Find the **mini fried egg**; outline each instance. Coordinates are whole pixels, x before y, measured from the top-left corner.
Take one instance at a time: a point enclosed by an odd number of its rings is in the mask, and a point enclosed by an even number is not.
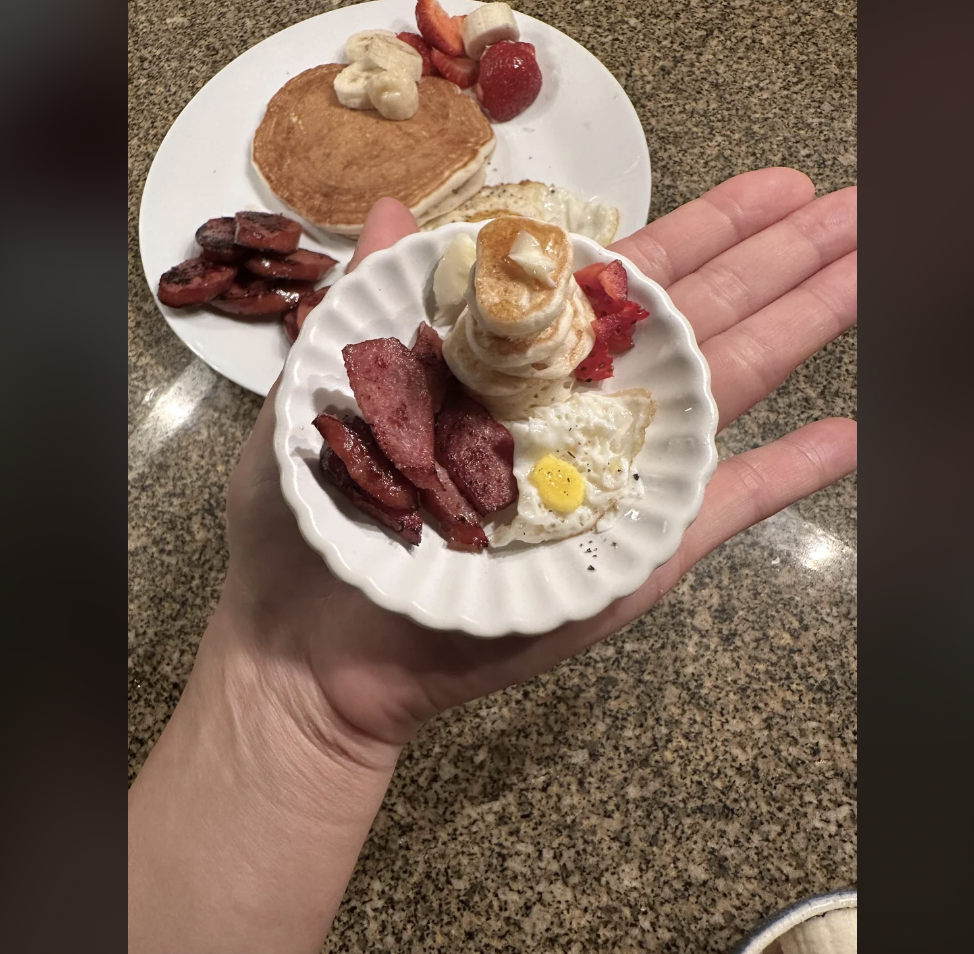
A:
[[[645,434],[655,412],[655,403],[646,389],[634,389],[608,394],[592,391],[574,393],[567,401],[534,410],[527,420],[505,423],[514,438],[514,472],[519,492],[516,516],[508,522],[485,527],[492,546],[504,546],[516,541],[535,543],[559,540],[591,530],[606,515],[618,513],[623,506],[643,496],[643,486],[635,476],[634,461],[644,442]]]

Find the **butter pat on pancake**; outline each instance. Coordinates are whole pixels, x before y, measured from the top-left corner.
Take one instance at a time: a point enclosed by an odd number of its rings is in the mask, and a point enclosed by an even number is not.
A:
[[[489,221],[479,232],[477,238],[477,261],[472,282],[477,308],[477,316],[487,331],[499,336],[510,337],[534,335],[546,329],[561,313],[565,303],[573,264],[573,247],[568,233],[560,227],[536,220],[515,216],[506,216]],[[554,288],[539,281],[509,257],[509,253],[520,231],[526,231],[537,240],[546,257],[555,264],[551,276]]]
[[[334,79],[348,64],[326,64],[303,72],[284,85],[271,100],[253,139],[252,160],[256,170],[274,195],[306,223],[326,231],[353,236],[359,235],[369,208],[381,197],[392,196],[405,204],[419,220],[449,211],[467,199],[483,182],[482,170],[495,145],[493,130],[477,103],[441,77],[423,77],[418,85],[419,107],[410,120],[390,121],[371,110],[352,110],[340,105],[333,89]]]

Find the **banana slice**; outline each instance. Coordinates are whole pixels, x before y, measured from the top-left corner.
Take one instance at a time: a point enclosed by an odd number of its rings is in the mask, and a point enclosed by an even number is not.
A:
[[[489,2],[482,5],[467,15],[461,26],[461,34],[467,56],[475,60],[479,60],[488,46],[503,40],[515,41],[519,39],[519,30],[512,9],[504,2]]]
[[[471,269],[476,260],[476,244],[469,235],[462,233],[455,237],[442,256],[434,273],[433,286],[434,297],[438,309],[443,310],[462,305],[467,287]]]
[[[350,63],[356,62],[365,59],[368,46],[373,37],[380,36],[396,39],[396,34],[392,31],[377,29],[372,29],[358,32],[350,36],[346,41],[346,55]]]
[[[397,70],[381,70],[370,77],[366,84],[367,95],[372,105],[383,117],[393,120],[407,120],[417,112],[419,103],[417,82],[409,75]]]
[[[374,35],[368,43],[363,62],[378,69],[402,72],[411,77],[414,82],[418,82],[422,76],[423,62],[421,55],[413,47],[393,36]]]
[[[367,91],[367,83],[382,72],[368,65],[363,61],[357,61],[352,63],[336,76],[334,82],[334,91],[340,103],[344,106],[354,109],[370,109],[374,108]]]

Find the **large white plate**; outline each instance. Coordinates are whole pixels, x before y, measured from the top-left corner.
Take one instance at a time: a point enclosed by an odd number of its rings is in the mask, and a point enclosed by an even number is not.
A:
[[[478,637],[541,633],[567,621],[589,618],[642,584],[652,571],[674,555],[684,531],[697,514],[718,457],[714,441],[718,414],[711,393],[709,367],[697,346],[692,329],[662,288],[625,259],[631,297],[649,310],[651,317],[637,325],[634,348],[616,359],[614,376],[599,387],[604,393],[640,386],[651,389],[659,408],[635,463],[647,493],[609,530],[542,545],[518,545],[477,554],[450,551],[435,530],[425,528],[420,545],[408,548],[345,500],[320,474],[318,459],[322,441],[311,421],[325,408],[355,409],[341,353],[343,345],[369,338],[393,336],[411,346],[423,315],[434,268],[451,239],[461,230],[475,236],[482,224],[456,224],[405,238],[394,247],[374,254],[341,281],[310,315],[288,357],[276,403],[275,451],[281,472],[283,495],[296,515],[303,536],[340,578],[362,589],[371,600],[428,627],[461,630]],[[618,257],[582,236],[573,236],[576,268]],[[589,539],[598,556],[586,553]]]
[[[199,252],[193,240],[196,229],[207,219],[246,209],[284,211],[258,180],[250,165],[251,138],[271,97],[292,76],[321,63],[344,61],[344,40],[355,31],[371,28],[415,31],[414,0],[379,0],[315,16],[268,38],[238,57],[207,83],[179,115],[161,145],[147,177],[140,213],[140,241],[143,267],[154,294],[162,272]],[[585,198],[609,203],[620,210],[619,238],[645,225],[649,209],[651,178],[648,148],[638,116],[620,85],[601,63],[573,40],[536,19],[516,13],[523,39],[535,44],[545,83],[533,106],[512,121],[494,124],[497,147],[489,165],[488,184],[533,179],[564,187]],[[281,371],[289,346],[279,322],[246,323],[199,309],[171,309],[157,302],[161,312],[183,342],[210,366],[242,386],[265,396]],[[303,245],[340,259],[326,282],[337,280],[352,251],[352,242],[337,237],[323,244],[306,237]],[[450,14],[466,13],[480,5],[468,0],[445,0]]]

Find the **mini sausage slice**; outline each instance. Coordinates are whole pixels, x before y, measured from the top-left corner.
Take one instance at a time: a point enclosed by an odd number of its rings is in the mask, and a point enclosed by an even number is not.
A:
[[[201,257],[209,261],[225,263],[239,263],[252,254],[252,250],[236,244],[235,239],[236,222],[234,218],[229,216],[210,219],[196,230],[195,237],[202,250]]]
[[[240,275],[225,292],[210,302],[213,307],[227,314],[254,317],[276,315],[297,307],[303,292],[297,288],[285,286],[272,286],[265,280],[247,275]]]
[[[233,285],[238,270],[234,266],[206,261],[200,257],[185,261],[170,269],[161,276],[158,289],[158,295],[160,302],[171,307],[185,307],[207,303],[227,292]]]
[[[300,248],[293,252],[282,256],[258,255],[247,258],[244,265],[248,270],[263,277],[271,278],[305,280],[314,282],[319,280],[333,268],[337,261],[329,256],[309,250]]]
[[[286,334],[292,344],[296,341],[299,333],[308,315],[323,299],[331,286],[326,286],[300,298],[296,309],[288,312],[282,317]]]
[[[361,490],[390,508],[402,510],[416,508],[418,503],[416,490],[391,463],[375,442],[367,425],[359,418],[349,415],[342,420],[323,412],[314,419],[313,424],[325,441],[344,463],[351,478]]]
[[[291,253],[297,249],[301,236],[301,227],[299,223],[284,216],[270,213],[243,211],[235,214],[235,231],[234,240],[236,244],[262,251],[285,253]]]
[[[319,458],[321,468],[325,476],[332,482],[361,510],[395,532],[405,542],[412,545],[418,545],[421,539],[423,520],[418,508],[404,509],[391,508],[361,490],[351,478],[347,469],[339,456],[325,443],[322,447]]]

